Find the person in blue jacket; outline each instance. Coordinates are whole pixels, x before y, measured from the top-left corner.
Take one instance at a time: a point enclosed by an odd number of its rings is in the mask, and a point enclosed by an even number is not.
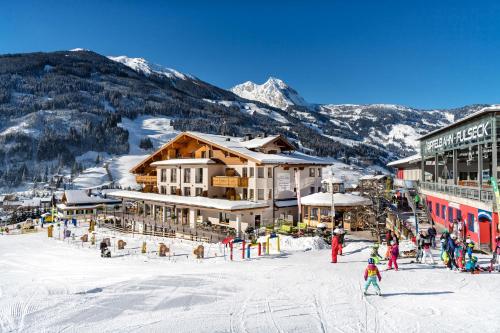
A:
[[[467,256],[468,254],[469,259],[472,259],[473,249],[475,244],[474,243],[470,238],[469,236],[466,240],[467,252]]]

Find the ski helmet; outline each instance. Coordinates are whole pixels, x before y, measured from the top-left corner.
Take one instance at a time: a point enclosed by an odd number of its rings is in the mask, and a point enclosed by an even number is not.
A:
[[[339,234],[340,232],[340,231],[337,227],[336,230],[335,228],[333,232],[336,234]]]
[[[455,234],[451,234],[451,238],[454,239],[458,238],[457,237]]]
[[[473,262],[477,262],[478,260],[477,256],[473,256],[472,259]]]
[[[369,264],[374,264],[375,262],[373,258],[369,258],[368,261]]]
[[[471,242],[470,238],[467,238],[466,241],[467,244],[470,244]]]

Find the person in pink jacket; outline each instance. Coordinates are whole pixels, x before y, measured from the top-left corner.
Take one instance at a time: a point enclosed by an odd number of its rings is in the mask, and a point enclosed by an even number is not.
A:
[[[391,240],[391,247],[390,254],[391,256],[388,263],[388,270],[392,269],[392,266],[394,263],[394,267],[397,272],[398,270],[398,266],[397,261],[399,254],[399,248],[397,243],[393,240],[392,242]]]

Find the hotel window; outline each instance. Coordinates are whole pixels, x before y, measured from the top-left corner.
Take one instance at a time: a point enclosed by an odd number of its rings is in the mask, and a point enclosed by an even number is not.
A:
[[[170,189],[170,194],[172,195],[176,195],[176,186],[171,186]]]
[[[266,170],[268,170],[267,175],[268,178],[272,178],[272,168],[270,167]]]
[[[264,168],[262,167],[258,167],[257,170],[257,178],[264,178]]]
[[[161,182],[166,182],[167,176],[166,177],[167,170],[165,169],[161,169]]]
[[[242,194],[242,198],[243,200],[247,200],[248,198],[248,190],[247,188],[243,188]]]
[[[198,184],[203,183],[203,168],[196,168],[195,180],[196,184],[197,182]]]
[[[254,189],[250,189],[249,192],[249,194],[248,199],[250,200],[254,200]]]
[[[184,183],[190,183],[191,181],[191,170],[190,168],[186,168],[185,170],[184,168]]]
[[[196,189],[195,187],[195,195],[198,196],[202,196],[203,194],[203,188],[201,188],[197,187]]]
[[[473,214],[469,213],[467,215],[467,229],[472,232],[474,232],[474,228],[475,216]]]
[[[442,216],[440,216],[444,219],[442,220],[446,220],[446,206],[444,205],[442,205],[442,209],[441,213],[442,211]]]
[[[428,200],[427,205],[429,212],[430,213],[432,214],[433,210],[432,202],[430,200],[429,202]]]
[[[456,212],[456,219],[461,221],[462,219],[462,213],[460,209],[457,209]]]
[[[310,187],[310,194],[316,193],[315,192],[315,187]]]
[[[321,186],[319,186],[318,188],[317,186],[317,191],[318,193],[321,192]]]
[[[191,194],[190,187],[184,187],[184,196],[191,196]]]
[[[265,200],[265,196],[264,189],[258,189],[257,192],[257,200]]]
[[[439,217],[440,217],[440,204],[438,203],[435,204],[435,208],[436,216]]]
[[[162,194],[166,194],[166,187],[165,186],[161,186],[160,189],[160,193]]]
[[[315,173],[316,169],[314,168],[309,168],[309,177],[315,177]]]
[[[245,167],[243,167],[242,170],[242,177],[247,178],[248,176],[248,169]]]
[[[318,168],[318,177],[322,177],[322,169],[320,168]]]
[[[254,177],[254,168],[252,167],[249,168],[249,173],[250,173],[249,177]]]
[[[451,224],[453,221],[453,207],[448,207],[448,220]]]
[[[171,170],[170,168],[170,182],[173,183],[177,182],[177,170],[176,168],[172,168]]]

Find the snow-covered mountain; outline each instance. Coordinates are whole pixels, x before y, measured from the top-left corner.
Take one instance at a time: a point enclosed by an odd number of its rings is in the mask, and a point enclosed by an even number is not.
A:
[[[368,164],[385,165],[388,161],[414,153],[418,136],[478,110],[481,106],[475,105],[449,110],[422,110],[390,104],[357,105],[309,104],[295,90],[279,79],[271,78],[264,84],[245,83],[228,91],[189,75],[148,63],[145,59],[122,56],[109,58],[84,49],[69,51],[0,55],[0,188],[14,188],[21,184],[44,182],[63,168],[75,176],[89,166],[95,167],[80,178],[82,187],[103,179],[124,184],[121,180],[130,176],[127,171],[132,162],[149,152],[137,151],[140,141],[149,140],[155,148],[176,131],[190,130],[238,136],[248,133],[269,133],[285,135],[303,152],[336,158],[352,164],[364,165]],[[111,170],[102,169],[104,159]],[[165,119],[158,125],[153,119]]]
[[[250,81],[237,85],[230,89],[232,92],[241,97],[247,99],[261,102],[280,109],[285,110],[290,106],[307,106],[308,104],[297,92],[283,81],[274,77],[270,77],[265,83],[259,85]]]
[[[143,58],[133,58],[125,56],[108,56],[108,58],[112,60],[123,64],[129,67],[134,70],[143,74],[148,75],[154,74],[163,75],[169,78],[176,78],[186,80],[188,75],[182,73],[173,69],[164,67],[160,65],[154,64],[149,62]],[[193,78],[192,75],[188,77]]]

